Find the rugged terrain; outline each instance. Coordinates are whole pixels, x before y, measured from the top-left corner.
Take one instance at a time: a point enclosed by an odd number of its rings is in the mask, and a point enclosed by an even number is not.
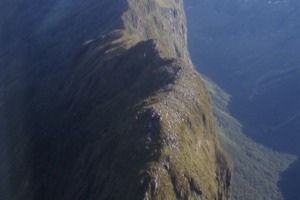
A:
[[[278,152],[259,144],[247,136],[247,130],[245,130],[242,123],[237,119],[233,117],[230,113],[229,107],[231,96],[215,84],[211,79],[204,77],[205,84],[212,98],[213,110],[217,125],[217,131],[222,145],[230,155],[233,161],[234,165],[232,181],[232,199],[250,199],[268,199],[272,200],[277,199],[284,199],[283,194],[278,184],[281,180],[281,174],[288,169],[291,164],[296,161],[297,157],[286,153]]]
[[[242,132],[254,142],[267,147],[270,154],[264,156],[265,163],[270,163],[260,170],[255,169],[251,172],[260,171],[260,175],[253,176],[253,173],[246,173],[246,178],[255,177],[259,180],[263,173],[279,176],[278,180],[268,181],[273,184],[274,194],[279,188],[282,195],[277,199],[297,199],[300,194],[299,160],[289,167],[286,171],[282,172],[285,167],[275,173],[273,165],[274,161],[269,160],[274,152],[281,153],[277,157],[278,162],[286,163],[290,156],[299,157],[299,145],[300,140],[299,125],[300,120],[299,115],[300,108],[298,99],[300,94],[299,80],[299,27],[300,5],[298,1],[290,0],[263,1],[259,0],[228,0],[224,1],[218,0],[186,0],[189,35],[188,37],[191,56],[193,61],[198,67],[199,72],[204,74],[226,91],[232,97],[226,100],[228,104],[227,111],[240,122]],[[247,185],[256,185],[254,190],[262,196],[275,199],[265,192],[259,192],[263,184],[253,184],[253,181],[246,181]],[[257,151],[257,146],[249,148],[258,155],[265,154]],[[264,162],[259,160],[255,162],[259,165]],[[214,94],[222,98],[223,94]],[[250,156],[245,153],[245,158]],[[250,165],[244,165],[245,169]],[[239,191],[244,194],[243,190]]]
[[[186,26],[183,2],[178,0],[159,0],[151,1],[143,0],[113,1],[75,0],[73,1],[60,1],[2,2],[1,9],[1,46],[0,57],[1,105],[0,109],[1,129],[1,187],[0,194],[1,199],[117,199],[209,199],[224,200],[230,198],[231,173],[230,165],[217,140],[210,103],[209,96],[199,75],[192,66],[187,49]]]

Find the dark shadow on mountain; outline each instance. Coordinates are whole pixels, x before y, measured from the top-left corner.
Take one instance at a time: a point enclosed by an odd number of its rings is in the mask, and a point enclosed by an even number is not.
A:
[[[295,200],[299,198],[299,194],[300,176],[300,172],[299,174],[300,166],[300,160],[298,160],[298,161],[291,165],[290,168],[281,175],[281,180],[278,184],[282,191],[285,197],[285,199],[290,200]]]
[[[75,115],[81,109],[90,108],[91,103],[77,108],[72,107],[73,101],[63,101],[62,92],[65,83],[75,71],[72,65],[76,57],[81,57],[80,52],[84,52],[83,43],[113,29],[123,27],[121,15],[126,8],[126,2],[97,1],[93,0],[83,1],[45,1],[5,1],[0,2],[0,28],[0,67],[0,96],[1,104],[0,111],[1,139],[5,139],[5,146],[1,145],[5,151],[1,157],[1,182],[0,199],[53,199],[63,181],[69,178],[68,173],[87,141],[87,135],[80,134],[81,122],[84,117],[85,112],[78,116]]]

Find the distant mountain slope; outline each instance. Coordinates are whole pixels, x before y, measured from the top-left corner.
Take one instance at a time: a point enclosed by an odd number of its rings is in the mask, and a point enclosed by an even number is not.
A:
[[[7,27],[0,30],[2,47],[1,54],[1,119],[7,127],[0,134],[7,140],[8,146],[2,146],[7,152],[0,157],[8,163],[0,172],[10,174],[1,180],[1,198],[10,199],[68,199],[72,200],[93,199],[210,199],[226,200],[230,198],[231,172],[230,165],[218,142],[213,121],[209,97],[202,81],[191,64],[187,49],[185,17],[182,0],[158,0],[152,1],[142,0],[114,1],[74,0],[72,1],[54,1],[43,4],[39,1],[25,2],[10,2],[1,7],[1,27]]]
[[[220,88],[211,80],[205,77],[204,76],[204,81],[212,98],[214,114],[217,124],[217,131],[222,145],[231,156],[234,164],[234,175],[232,179],[232,199],[237,199],[235,200],[243,199],[247,200],[258,199],[282,200],[284,197],[278,185],[281,179],[281,174],[288,169],[291,164],[296,161],[297,157],[289,154],[277,152],[262,145],[258,144],[254,141],[246,136],[243,125],[238,120],[231,116],[228,107],[231,96]]]
[[[276,151],[291,154],[299,157],[300,148],[299,144],[300,140],[299,118],[300,105],[299,101],[300,91],[299,83],[300,77],[299,58],[298,54],[300,46],[299,27],[300,6],[299,1],[291,0],[266,1],[256,0],[241,1],[237,0],[214,0],[208,1],[186,0],[189,35],[189,46],[192,59],[199,71],[207,76],[232,96],[227,110],[243,124],[243,132],[254,141]],[[294,200],[300,196],[299,160],[283,173],[279,185],[284,198]]]

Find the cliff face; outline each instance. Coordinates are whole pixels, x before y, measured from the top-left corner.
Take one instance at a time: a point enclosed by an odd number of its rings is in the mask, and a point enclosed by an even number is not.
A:
[[[36,35],[27,38],[41,38],[46,33],[53,31],[53,35],[47,36],[48,40],[42,40],[43,49],[33,46],[28,55],[22,56],[24,74],[11,85],[9,79],[5,79],[4,83],[11,86],[4,107],[7,114],[7,131],[0,133],[8,136],[11,147],[9,153],[11,158],[10,197],[16,199],[169,199],[229,199],[231,174],[230,167],[217,141],[208,94],[200,78],[189,61],[186,42],[186,28],[182,1],[176,0],[137,1],[128,0],[128,4],[118,4],[119,0],[112,2],[78,1],[56,4],[53,8],[57,13],[49,12],[45,17],[47,23],[36,29]],[[89,29],[88,21],[78,22],[82,19],[92,19],[97,12],[100,19],[110,19],[101,23],[100,35],[94,39],[86,38],[84,33],[73,33],[75,22],[69,17],[78,12],[82,13],[76,22],[84,24]],[[58,44],[62,52],[70,50],[66,55],[57,58],[57,47],[51,48],[53,44]],[[67,47],[57,43],[61,40],[67,45],[65,34],[70,35],[69,40],[75,42]],[[53,58],[50,62],[53,66],[48,66],[46,60]],[[55,33],[63,26],[62,34]],[[94,7],[104,11],[100,15]],[[115,21],[119,26],[111,26]],[[31,71],[26,73],[26,65]],[[80,10],[78,5],[84,5]],[[65,10],[62,15],[60,9]]]

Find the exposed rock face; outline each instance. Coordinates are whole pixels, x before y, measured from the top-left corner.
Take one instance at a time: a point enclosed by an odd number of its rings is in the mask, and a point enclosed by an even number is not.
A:
[[[48,12],[48,22],[41,28],[37,28],[36,36],[27,36],[32,39],[44,36],[43,31],[52,31],[53,35],[42,41],[40,45],[45,45],[41,53],[41,48],[33,46],[29,53],[22,56],[24,66],[19,67],[25,71],[13,86],[6,78],[4,83],[11,86],[4,107],[7,113],[7,132],[11,147],[11,197],[15,199],[68,199],[72,200],[91,199],[212,199],[221,200],[229,199],[231,174],[230,167],[217,141],[208,94],[200,78],[189,61],[189,57],[186,46],[186,28],[182,1],[176,0],[137,1],[128,0],[128,4],[108,1],[77,1],[53,6],[59,14],[59,6],[64,7],[64,13],[81,13],[82,18],[76,18],[79,24],[89,22],[81,19],[92,19],[93,14],[98,14],[93,7],[98,7],[109,20],[99,25],[103,30],[99,30],[100,36],[92,40],[84,39],[84,33],[71,33],[75,22],[70,19],[71,14],[59,15]],[[63,33],[71,34],[69,40],[75,42],[69,46],[60,46],[62,52],[70,50],[67,55],[56,58],[58,48],[46,49],[67,36],[55,33],[64,25]],[[48,66],[47,59],[51,60],[51,65],[56,67]],[[111,26],[115,21],[119,26]],[[27,72],[26,66],[32,71]],[[108,13],[114,13],[110,18]],[[60,62],[64,58],[69,60]],[[82,11],[78,6],[83,6]]]

